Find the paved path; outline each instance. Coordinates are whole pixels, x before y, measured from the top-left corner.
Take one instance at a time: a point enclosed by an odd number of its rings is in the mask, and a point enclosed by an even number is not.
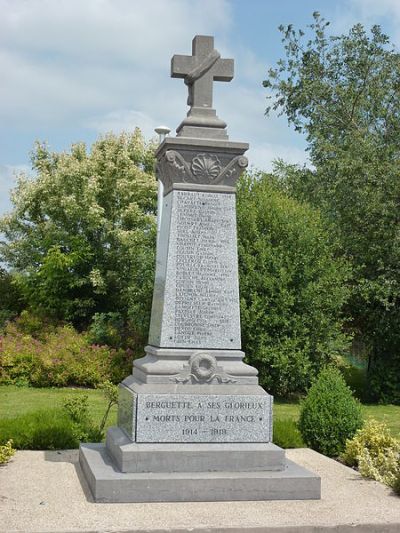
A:
[[[0,533],[31,532],[39,533],[96,532],[134,532],[159,533],[163,532],[222,533],[361,533],[400,533],[400,498],[394,495],[391,490],[376,482],[362,479],[356,472],[311,450],[297,449],[287,451],[288,458],[319,474],[322,479],[322,499],[317,501],[223,502],[201,503],[98,504],[94,504],[80,470],[77,451],[47,452],[18,452],[9,464],[0,468]]]

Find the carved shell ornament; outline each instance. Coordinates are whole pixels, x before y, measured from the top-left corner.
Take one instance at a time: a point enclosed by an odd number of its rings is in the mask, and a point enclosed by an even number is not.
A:
[[[159,160],[157,166],[157,175],[164,183],[165,187],[170,187],[174,182],[193,183],[209,183],[213,185],[217,185],[223,183],[230,183],[234,182],[248,165],[248,159],[244,156],[237,156],[224,167],[216,154],[200,153],[194,156],[190,162],[187,162],[181,154],[174,150],[168,150]]]
[[[193,158],[191,165],[191,170],[193,175],[200,180],[203,181],[207,180],[212,181],[216,179],[219,175],[221,171],[221,163],[216,155],[199,154]]]

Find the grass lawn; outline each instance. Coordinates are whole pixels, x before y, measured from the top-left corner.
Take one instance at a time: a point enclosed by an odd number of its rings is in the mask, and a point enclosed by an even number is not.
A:
[[[377,420],[385,422],[390,429],[393,436],[400,438],[400,406],[389,405],[363,404],[362,409],[365,418],[371,417]],[[299,414],[299,403],[290,403],[279,401],[274,401],[274,417],[281,419],[290,418],[297,421]]]
[[[72,388],[42,388],[44,389],[10,386],[0,386],[0,418],[13,417],[20,414],[50,407],[61,407],[64,399],[74,395],[88,394],[90,411],[95,421],[99,423],[105,411],[107,401],[100,390]],[[390,427],[393,436],[400,437],[400,406],[388,405],[363,405],[364,417],[371,417],[384,422]],[[274,401],[274,418],[289,419],[297,420],[299,412],[299,404],[279,401]],[[117,409],[114,407],[109,417],[107,426],[115,425]]]
[[[64,399],[77,395],[82,395],[87,394],[89,399],[89,411],[97,425],[99,424],[105,412],[107,402],[101,390],[74,388],[38,388],[7,386],[0,386],[0,418],[11,418],[17,415],[42,409],[50,408],[62,407]],[[108,419],[107,426],[116,425],[117,408],[114,405]]]

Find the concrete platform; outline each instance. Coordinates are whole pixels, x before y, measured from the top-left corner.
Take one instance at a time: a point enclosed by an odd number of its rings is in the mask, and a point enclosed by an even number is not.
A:
[[[284,469],[286,459],[284,450],[271,443],[140,443],[132,442],[119,427],[112,427],[107,431],[106,448],[117,468],[122,472],[134,472],[138,473],[153,472],[196,472],[219,471],[234,472],[239,471],[248,472],[252,471],[273,470],[280,471]]]
[[[104,444],[82,444],[80,450],[80,463],[96,502],[110,503],[115,502],[205,502],[249,500],[253,501],[264,500],[277,500],[320,499],[320,477],[291,461],[287,461],[284,470],[280,471],[190,472],[170,472],[122,473],[116,469],[112,460],[106,449]]]
[[[65,533],[69,532],[100,533],[110,532],[133,533],[182,533],[188,531],[195,533],[361,533],[398,533],[400,529],[400,498],[394,495],[390,489],[376,482],[364,479],[356,472],[309,449],[286,450],[289,459],[321,476],[322,482],[322,500],[286,501],[167,503],[145,503],[99,504],[95,503],[85,482],[78,461],[78,451],[46,452],[18,452],[9,464],[0,468],[0,532],[5,533]]]

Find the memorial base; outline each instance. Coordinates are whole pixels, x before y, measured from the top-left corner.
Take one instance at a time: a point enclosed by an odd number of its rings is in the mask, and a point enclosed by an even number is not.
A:
[[[228,501],[291,500],[320,499],[320,477],[286,459],[284,469],[279,471],[264,470],[258,471],[152,472],[124,472],[119,471],[104,444],[82,444],[80,450],[80,463],[95,501],[105,503],[162,502]],[[187,444],[175,444],[176,450],[183,446]]]
[[[98,502],[151,502],[320,499],[320,478],[311,472],[287,460],[284,451],[272,443],[272,397],[258,385],[234,384],[189,385],[168,383],[148,384],[139,382],[135,376],[130,376],[120,386],[118,426],[108,429],[106,444],[82,444],[80,450],[80,463],[94,498]]]

